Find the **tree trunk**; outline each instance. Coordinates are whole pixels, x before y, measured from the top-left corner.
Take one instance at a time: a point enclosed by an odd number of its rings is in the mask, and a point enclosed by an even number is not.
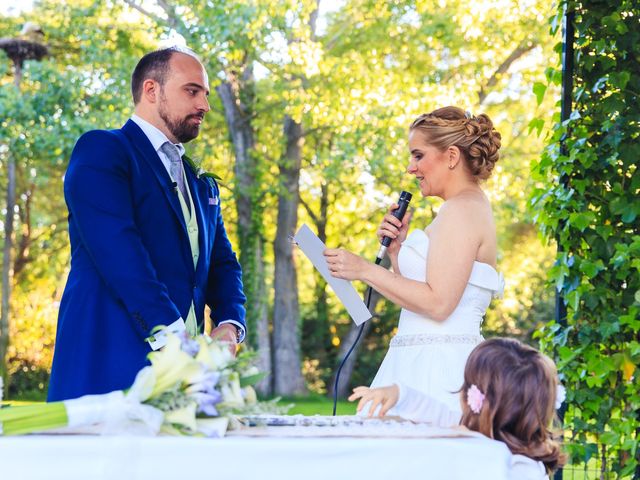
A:
[[[241,103],[239,96],[241,87],[243,91],[243,98],[253,99],[253,84],[251,67],[246,67],[242,85],[236,77],[230,75],[229,80],[219,85],[216,90],[223,104],[225,116],[235,154],[234,172],[236,177],[236,187],[235,192],[238,223],[238,235],[240,251],[239,259],[243,270],[244,291],[247,297],[247,341],[258,352],[258,368],[263,372],[272,372],[271,357],[264,260],[264,240],[262,232],[262,216],[259,201],[261,195],[260,166],[253,152],[255,144],[253,128],[251,122],[251,110]],[[263,395],[271,395],[271,380],[268,376],[256,386],[259,393]]]
[[[329,322],[328,298],[326,289],[327,283],[319,272],[314,269],[315,284],[313,297],[316,302],[316,315],[309,318],[304,319],[302,339],[302,352],[312,352],[317,360],[322,364],[334,363]],[[306,210],[316,229],[319,239],[326,244],[326,233],[328,209],[328,183],[324,181],[321,185],[320,210],[318,215],[307,203],[300,198],[300,202]]]
[[[11,283],[12,279],[11,270],[11,256],[13,248],[13,234],[15,202],[16,180],[16,175],[15,160],[11,152],[9,151],[7,165],[7,185],[6,212],[4,224],[4,239],[2,273],[2,303],[0,311],[0,375],[5,381],[5,388],[8,388],[8,371],[6,363],[6,358],[9,342],[10,305]]]
[[[280,167],[280,176],[281,186],[278,197],[277,231],[274,246],[275,265],[273,338],[274,348],[274,390],[276,394],[288,396],[306,393],[305,383],[301,370],[301,350],[300,346],[298,292],[295,266],[293,262],[293,246],[289,236],[294,234],[297,223],[297,212],[299,201],[299,177],[302,153],[302,125],[286,115],[284,129],[287,141],[285,157]]]
[[[337,387],[338,397],[343,398],[347,396],[350,391],[350,382],[356,363],[359,351],[362,344],[373,324],[373,318],[365,323],[361,338],[348,359],[345,363],[340,374],[340,383]],[[341,340],[338,356],[338,362],[342,362],[344,357],[353,344],[357,337],[360,326],[356,326],[355,323],[351,322],[349,330]],[[373,314],[376,310],[379,302],[383,297],[374,289],[371,295],[370,310]],[[333,397],[335,386],[337,367],[328,390],[328,395]],[[388,257],[385,257],[381,264],[384,268],[389,268],[390,264]]]
[[[324,181],[321,185],[320,210],[320,213],[315,222],[319,239],[326,244],[327,235],[326,230],[328,218],[328,183]],[[319,273],[316,272],[318,280],[316,284],[316,290],[318,306],[318,318],[328,322],[328,309],[326,287],[326,282]],[[327,325],[326,324],[321,326],[326,329]]]
[[[18,211],[19,215],[18,224],[21,231],[20,237],[16,239],[15,254],[13,264],[13,277],[17,283],[20,281],[20,275],[26,267],[29,261],[29,254],[33,239],[31,225],[31,204],[35,185],[31,184],[24,194],[24,203],[18,207]]]

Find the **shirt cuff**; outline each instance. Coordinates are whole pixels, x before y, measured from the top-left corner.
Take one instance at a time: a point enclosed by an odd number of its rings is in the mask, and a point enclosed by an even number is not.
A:
[[[186,326],[184,320],[180,317],[174,322],[168,326],[165,327],[151,336],[146,339],[149,344],[154,351],[159,349],[165,346],[167,342],[167,334],[171,333],[178,334],[186,330]]]
[[[223,324],[227,324],[228,323],[234,325],[238,330],[238,343],[242,343],[244,341],[246,334],[245,327],[239,322],[235,320],[229,319],[227,320],[223,320],[218,323],[218,326]]]

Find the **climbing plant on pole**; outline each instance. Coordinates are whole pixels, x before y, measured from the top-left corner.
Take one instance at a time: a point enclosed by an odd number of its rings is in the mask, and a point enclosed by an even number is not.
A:
[[[556,265],[550,270],[550,278],[563,297],[567,307],[566,325],[550,321],[541,334],[542,347],[554,353],[562,379],[568,390],[568,407],[565,417],[565,439],[573,462],[597,461],[602,472],[620,478],[640,478],[638,442],[640,435],[640,241],[640,103],[640,3],[636,0],[622,0],[615,3],[587,0],[578,3],[566,0],[560,3],[557,16],[551,20],[552,30],[557,29],[566,9],[575,11],[575,58],[573,108],[570,118],[564,122],[557,120],[548,147],[532,170],[539,184],[531,199],[538,224],[546,238],[559,242]],[[559,81],[559,72],[549,69],[548,82]]]

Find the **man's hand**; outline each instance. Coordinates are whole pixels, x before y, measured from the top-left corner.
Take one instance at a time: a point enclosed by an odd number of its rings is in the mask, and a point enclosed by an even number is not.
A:
[[[233,324],[229,323],[224,323],[212,329],[210,335],[213,338],[229,344],[229,350],[235,358],[237,347],[237,343],[238,333],[236,328]]]

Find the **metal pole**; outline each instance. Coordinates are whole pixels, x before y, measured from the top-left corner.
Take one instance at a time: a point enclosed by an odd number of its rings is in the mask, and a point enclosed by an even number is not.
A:
[[[570,118],[572,107],[573,80],[574,70],[574,46],[575,30],[574,25],[575,17],[575,13],[572,6],[567,3],[563,20],[562,76],[561,101],[561,121],[563,122]],[[561,290],[557,288],[555,302],[555,321],[565,328],[567,321],[567,310]],[[560,154],[565,155],[569,154],[565,144],[568,132],[561,137]],[[567,406],[563,404],[558,412],[559,419],[563,422]],[[558,469],[554,476],[554,480],[562,480],[563,474],[562,469]],[[568,180],[567,176],[563,174],[560,179],[561,184],[566,188],[568,187]],[[559,234],[556,236],[558,253],[562,252],[563,248],[559,240]],[[564,226],[561,222],[560,229]]]

